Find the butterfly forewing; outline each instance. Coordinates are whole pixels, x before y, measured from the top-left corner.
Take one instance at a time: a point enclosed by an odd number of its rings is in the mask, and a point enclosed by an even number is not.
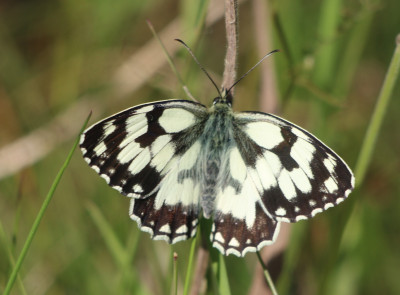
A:
[[[174,164],[179,156],[179,152],[183,152],[190,147],[196,135],[192,133],[188,142],[187,132],[199,122],[206,112],[205,107],[200,104],[186,101],[172,100],[141,105],[121,112],[95,124],[89,128],[82,134],[80,146],[84,157],[90,166],[106,180],[108,184],[125,195],[132,197],[146,196],[153,192],[159,185],[162,178]],[[186,143],[180,137],[186,139]]]

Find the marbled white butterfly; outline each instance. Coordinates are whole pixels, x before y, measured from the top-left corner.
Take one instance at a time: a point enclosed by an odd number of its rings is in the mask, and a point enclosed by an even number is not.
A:
[[[211,237],[212,244],[223,254],[243,256],[248,252],[254,252],[274,242],[279,231],[280,222],[295,222],[309,218],[340,203],[347,197],[354,187],[354,178],[352,172],[343,160],[313,135],[286,120],[270,114],[258,112],[232,112],[229,90],[214,99],[212,107],[208,108],[201,104],[185,100],[167,100],[144,104],[128,109],[94,124],[82,134],[80,144],[84,159],[109,185],[131,199],[129,213],[131,218],[137,222],[140,229],[149,233],[153,239],[175,243],[194,236],[201,215],[206,218],[213,218]]]

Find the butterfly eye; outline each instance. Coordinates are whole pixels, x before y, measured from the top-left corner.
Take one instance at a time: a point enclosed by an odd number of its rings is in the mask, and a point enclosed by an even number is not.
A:
[[[220,103],[221,99],[221,97],[216,97],[215,99],[214,97],[213,104],[214,105],[218,103]]]

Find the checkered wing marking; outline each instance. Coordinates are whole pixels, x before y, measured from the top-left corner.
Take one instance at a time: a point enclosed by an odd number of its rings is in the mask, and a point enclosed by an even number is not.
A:
[[[194,235],[198,220],[198,201],[199,195],[198,188],[190,177],[182,178],[179,183],[178,175],[189,169],[195,164],[196,156],[200,147],[197,141],[204,119],[207,115],[207,109],[202,105],[188,101],[170,100],[142,105],[128,109],[97,123],[85,131],[82,136],[80,145],[84,158],[88,163],[109,185],[123,194],[131,198],[130,214],[131,218],[137,221],[139,228],[150,233],[153,239],[162,239],[172,243],[186,239]]]
[[[329,148],[314,136],[294,124],[275,116],[263,113],[251,112],[244,112],[236,115],[236,119],[238,127],[236,133],[244,133],[236,139],[242,156],[245,161],[257,189],[261,196],[262,202],[269,215],[277,221],[292,222],[310,218],[319,213],[342,202],[354,188],[354,176],[344,161]]]
[[[217,211],[214,217],[214,221],[210,238],[213,246],[219,250],[222,254],[227,255],[232,254],[241,257],[245,256],[249,252],[253,252],[261,250],[264,246],[269,245],[274,243],[279,232],[280,223],[272,219],[264,212],[259,203],[252,203],[254,213],[256,216],[252,224],[248,224],[245,219],[235,217],[233,212],[231,213],[222,213],[222,211]]]
[[[258,178],[254,179],[251,167],[252,157],[257,155],[257,144],[251,142],[242,131],[236,129],[232,146],[226,153],[226,159],[222,162],[228,165],[221,165],[221,174],[226,176],[222,184],[218,188],[216,194],[214,221],[210,238],[214,247],[215,247],[223,254],[228,255],[232,254],[240,257],[245,255],[248,252],[254,252],[267,245],[272,244],[275,240],[279,231],[279,222],[272,218],[262,202],[262,198],[263,190],[257,190],[257,182]]]

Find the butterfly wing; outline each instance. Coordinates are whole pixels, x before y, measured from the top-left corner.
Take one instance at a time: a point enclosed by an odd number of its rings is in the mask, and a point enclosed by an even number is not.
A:
[[[277,221],[292,222],[310,218],[319,213],[342,202],[354,188],[354,177],[351,171],[344,161],[322,142],[308,132],[293,124],[278,117],[269,114],[253,112],[244,112],[236,115],[237,129],[236,141],[251,176],[261,197],[262,205],[270,216]]]
[[[316,214],[336,205],[344,200],[354,188],[354,176],[343,160],[324,144],[312,135],[293,124],[275,116],[263,113],[251,112],[235,113],[234,127],[234,143],[230,150],[224,174],[229,175],[225,182],[227,184],[219,189],[217,194],[214,221],[211,236],[212,243],[220,252],[226,255],[233,254],[237,256],[243,256],[248,252],[253,252],[274,242],[279,231],[279,221],[294,222],[312,217]]]
[[[178,183],[178,174],[189,166],[194,164],[199,147],[195,142],[198,138],[203,122],[207,115],[207,110],[203,105],[185,100],[170,100],[141,105],[128,109],[99,122],[90,127],[82,135],[80,145],[85,160],[109,185],[123,194],[131,198],[130,214],[131,218],[137,221],[140,228],[150,233],[154,239],[163,239],[171,243],[193,236],[197,225],[199,192],[194,183],[189,177]]]

